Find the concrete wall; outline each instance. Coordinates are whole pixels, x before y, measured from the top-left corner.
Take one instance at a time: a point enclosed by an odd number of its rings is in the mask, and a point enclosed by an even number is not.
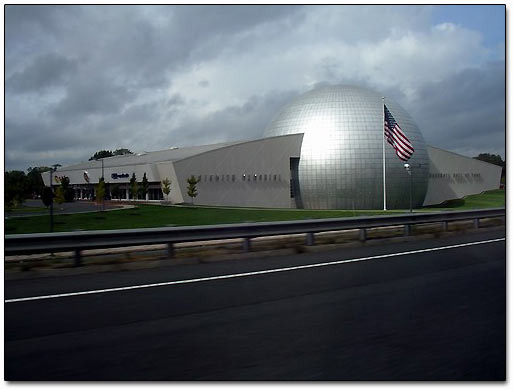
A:
[[[451,152],[429,146],[427,146],[429,161],[429,174],[428,187],[423,206],[439,204],[447,200],[461,198],[467,195],[476,194],[486,191],[499,188],[502,168],[498,166],[467,157]]]
[[[191,201],[187,194],[187,178],[192,175],[202,178],[197,186],[198,194],[194,204],[213,205],[291,208],[290,187],[290,157],[299,157],[303,134],[296,134],[262,139],[225,147],[204,153],[175,162],[174,166],[179,186],[186,203]]]
[[[171,182],[170,189],[170,193],[167,200],[173,203],[180,203],[184,202],[183,191],[184,185],[180,183],[177,177],[174,166],[172,162],[164,162],[162,163],[157,163],[156,167],[161,183],[164,179],[168,178]],[[165,201],[167,195],[163,194]],[[187,196],[187,189],[185,193]]]

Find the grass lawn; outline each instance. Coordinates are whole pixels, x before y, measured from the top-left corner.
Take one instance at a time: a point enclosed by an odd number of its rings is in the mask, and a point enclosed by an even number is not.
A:
[[[427,211],[436,210],[440,211],[447,210],[458,210],[488,208],[505,207],[506,192],[504,188],[495,190],[487,191],[481,194],[474,195],[470,195],[460,199],[449,200],[439,205],[424,207],[421,211]]]
[[[330,210],[287,210],[199,207],[164,206],[154,205],[140,205],[136,208],[101,212],[61,215],[54,215],[54,231],[93,230],[102,230],[132,228],[142,228],[172,226],[201,225],[272,221],[291,220],[297,220],[313,218],[349,217],[363,215],[373,215],[385,213],[378,210],[360,211]],[[5,221],[5,234],[12,234],[44,232],[49,232],[50,216],[34,216],[32,217],[10,218]]]
[[[346,217],[383,214],[394,214],[399,211],[365,210],[360,211],[342,210],[285,210],[263,209],[201,207],[164,206],[153,205],[140,205],[136,208],[110,211],[63,215],[54,215],[54,231],[95,230],[103,230],[133,228],[142,228],[172,226],[201,225],[290,220]],[[470,196],[464,199],[449,202],[443,206],[424,208],[415,211],[441,211],[447,209],[461,209],[495,207],[505,206],[505,190],[497,190],[478,195]],[[16,234],[49,232],[49,216],[35,216],[31,217],[10,218],[5,220],[5,234]]]

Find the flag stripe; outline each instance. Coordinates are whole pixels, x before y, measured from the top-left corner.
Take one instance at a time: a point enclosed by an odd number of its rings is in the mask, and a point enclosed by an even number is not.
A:
[[[402,148],[396,147],[396,149],[397,155],[401,155],[406,158],[410,158],[410,154],[401,149]]]
[[[408,144],[403,141],[403,140],[394,129],[393,132],[393,137],[395,140],[398,146],[410,152],[411,153],[414,151],[411,145]]]
[[[395,142],[388,139],[388,142],[392,145],[395,150],[397,155],[403,160],[410,158],[410,154],[406,152],[405,152],[400,148],[399,148]]]
[[[402,138],[401,134],[402,133],[398,131],[398,126],[396,126],[393,130],[393,135],[398,142],[403,146],[413,152],[413,148],[409,141],[405,141],[405,138]]]
[[[399,124],[396,124],[394,129],[402,139],[402,140],[410,145],[410,142],[405,135],[401,129],[398,125]]]
[[[413,152],[413,149],[408,146],[403,144],[401,138],[400,140],[397,136],[396,137],[394,132],[390,133],[392,132],[387,133],[386,131],[387,140],[395,149],[396,150],[401,150],[402,154],[406,157],[409,158],[411,153]],[[388,127],[387,130],[389,130]]]
[[[414,152],[414,147],[401,128],[385,105],[384,106],[384,135],[387,141],[395,150],[396,154],[401,160],[406,161],[411,157]]]

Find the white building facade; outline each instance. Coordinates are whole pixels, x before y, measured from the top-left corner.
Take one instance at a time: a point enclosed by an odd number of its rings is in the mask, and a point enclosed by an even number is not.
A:
[[[93,199],[95,195],[95,188],[103,174],[106,185],[111,199],[127,200],[132,199],[130,192],[130,179],[134,173],[139,184],[145,174],[149,184],[149,190],[142,201],[160,201],[164,199],[161,182],[167,178],[171,183],[171,190],[167,200],[176,203],[192,202],[196,204],[226,206],[239,206],[287,208],[296,207],[291,192],[293,188],[291,162],[298,160],[303,134],[290,135],[273,137],[256,140],[183,148],[176,148],[160,151],[112,157],[80,163],[60,168],[53,173],[52,180],[54,186],[60,184],[60,178],[66,176],[75,190],[76,199]],[[187,179],[193,175],[197,180],[197,197],[191,200],[187,194]],[[42,174],[46,186],[50,185],[50,171]],[[119,188],[119,197],[112,194],[114,185]]]

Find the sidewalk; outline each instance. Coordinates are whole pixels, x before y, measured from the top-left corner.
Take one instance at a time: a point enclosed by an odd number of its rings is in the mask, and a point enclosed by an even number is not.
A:
[[[61,214],[67,214],[84,213],[102,211],[102,205],[91,201],[73,201],[75,202],[64,203],[60,205],[55,202],[53,208],[54,215]],[[9,212],[5,212],[5,218],[18,217],[41,216],[49,215],[50,210],[48,206],[45,211],[35,211],[33,212],[29,211],[21,212],[17,211]],[[134,208],[134,205],[122,204],[106,201],[105,204],[105,211],[109,211],[121,209]],[[45,207],[41,200],[37,199],[38,200],[26,200],[23,205],[28,207],[41,208]]]

